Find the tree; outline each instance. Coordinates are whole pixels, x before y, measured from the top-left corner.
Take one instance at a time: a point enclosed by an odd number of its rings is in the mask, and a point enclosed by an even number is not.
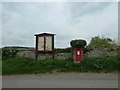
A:
[[[72,40],[70,43],[70,45],[74,48],[84,48],[86,45],[87,44],[85,40],[79,39],[80,40],[75,39],[77,40]]]
[[[117,45],[115,43],[111,38],[106,38],[98,36],[94,37],[93,37],[90,42],[88,46],[87,47],[88,49],[101,48],[116,48]]]

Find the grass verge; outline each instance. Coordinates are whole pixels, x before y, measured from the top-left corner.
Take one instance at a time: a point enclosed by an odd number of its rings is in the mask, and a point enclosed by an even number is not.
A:
[[[80,63],[74,63],[72,59],[60,60],[52,59],[38,60],[37,62],[33,59],[22,57],[18,57],[7,59],[2,61],[2,73],[3,75],[20,74],[32,74],[47,73],[51,73],[55,70],[57,70],[57,72],[107,72],[105,73],[110,72],[116,72],[120,70],[118,57],[116,56],[112,57],[107,57],[91,58],[86,58]]]

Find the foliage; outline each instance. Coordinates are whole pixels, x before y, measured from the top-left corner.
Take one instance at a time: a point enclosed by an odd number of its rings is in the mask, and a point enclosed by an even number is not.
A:
[[[4,59],[15,57],[18,51],[17,49],[7,48],[2,48],[2,60],[6,60]]]
[[[72,40],[70,43],[70,45],[74,48],[84,48],[86,45],[87,44],[85,40],[79,39],[80,40],[75,39],[77,40]]]
[[[56,48],[55,51],[57,53],[62,53],[67,52],[71,52],[71,48],[70,47],[68,48]]]
[[[112,48],[113,49],[117,48],[117,46],[114,41],[110,38],[106,38],[98,36],[94,37],[93,37],[90,42],[90,43],[87,47],[87,49],[102,48]]]
[[[14,46],[7,46],[3,48],[12,49],[35,49],[32,47],[26,47]]]
[[[57,70],[57,72],[111,72],[118,71],[118,68],[120,71],[119,61],[117,56],[113,56],[115,57],[107,57],[91,58],[86,58],[80,63],[74,63],[72,59],[61,60],[49,59],[35,61],[34,59],[25,58],[23,57],[18,57],[7,59],[2,62],[3,65],[2,66],[3,72],[2,73],[3,75],[12,74],[30,74],[47,73],[51,73],[55,70]]]

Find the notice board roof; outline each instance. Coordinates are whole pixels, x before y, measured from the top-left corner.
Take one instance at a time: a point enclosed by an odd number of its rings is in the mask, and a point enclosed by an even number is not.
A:
[[[36,34],[33,36],[39,36],[48,35],[52,36],[56,34],[46,33],[42,33],[40,34]]]

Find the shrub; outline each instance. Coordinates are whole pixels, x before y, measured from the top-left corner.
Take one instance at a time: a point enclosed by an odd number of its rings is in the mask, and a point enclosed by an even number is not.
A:
[[[2,60],[6,60],[4,59],[15,57],[18,51],[17,49],[6,48],[2,48]]]
[[[116,41],[114,41],[110,38],[106,38],[98,36],[95,36],[94,38],[93,36],[88,46],[87,47],[88,49],[101,48],[109,48],[116,49],[117,48],[117,44],[114,42]]]
[[[55,51],[57,53],[62,53],[67,52],[71,52],[71,48],[70,47],[68,48],[56,48]]]
[[[87,44],[85,40],[80,39],[78,40],[72,40],[70,43],[70,45],[74,48],[84,48],[86,45]]]

